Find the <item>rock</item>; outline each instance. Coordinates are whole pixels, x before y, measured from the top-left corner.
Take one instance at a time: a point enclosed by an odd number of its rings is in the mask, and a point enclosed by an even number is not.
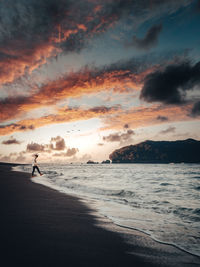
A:
[[[104,160],[106,161],[102,161],[102,164],[110,164],[110,160]]]
[[[100,162],[95,162],[91,160],[90,160],[86,163],[89,164],[98,164]]]

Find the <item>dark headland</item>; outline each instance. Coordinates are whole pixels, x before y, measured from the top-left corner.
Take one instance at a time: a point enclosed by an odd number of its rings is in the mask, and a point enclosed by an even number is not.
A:
[[[154,141],[148,140],[139,144],[126,146],[116,150],[110,154],[109,158],[112,160],[112,163],[200,163],[200,141],[192,139],[186,139],[188,140],[170,141]]]
[[[200,262],[198,257],[194,257],[171,246],[163,245],[156,242],[136,231],[132,236],[132,245],[126,243],[120,234],[116,232],[107,230],[100,225],[95,216],[91,214],[91,210],[77,198],[61,193],[47,187],[33,183],[30,179],[30,174],[26,173],[11,171],[12,164],[0,164],[0,204],[1,208],[0,212],[1,216],[0,225],[1,236],[0,241],[0,250],[2,266],[28,266],[35,266],[39,267],[52,266],[67,266],[71,267],[76,266],[139,266],[197,266]]]

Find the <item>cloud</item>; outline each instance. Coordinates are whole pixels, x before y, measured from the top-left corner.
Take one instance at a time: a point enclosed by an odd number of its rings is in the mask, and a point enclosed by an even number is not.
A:
[[[47,58],[51,57],[56,55],[56,49],[53,45],[49,44],[39,44],[35,47],[31,47],[27,48],[23,47],[25,45],[23,43],[22,45],[22,49],[21,51],[12,44],[9,49],[9,44],[7,48],[1,48],[0,46],[0,50],[4,50],[3,54],[0,57],[0,85],[10,83],[14,81],[20,77],[26,74],[30,74],[31,72],[47,62]],[[11,53],[13,54],[8,54]]]
[[[11,138],[2,142],[2,144],[7,145],[16,144],[20,144],[22,143],[11,136]]]
[[[23,75],[32,71],[47,62],[46,58],[54,56],[63,51],[67,52],[78,51],[85,46],[85,42],[89,37],[91,35],[95,34],[95,29],[101,21],[94,18],[98,16],[93,14],[93,9],[94,5],[88,1],[83,2],[78,0],[75,2],[68,0],[42,0],[36,3],[34,0],[26,1],[22,0],[14,3],[12,0],[0,1],[0,14],[1,18],[0,33],[0,83],[5,83],[10,82]],[[105,18],[104,28],[109,27],[111,21]],[[88,16],[90,16],[91,20],[87,21]],[[103,26],[101,30],[99,27],[99,32],[103,31]],[[102,19],[103,19],[103,14],[99,14]],[[84,20],[87,25],[82,24]]]
[[[164,122],[164,121],[168,121],[168,117],[164,116],[161,116],[159,115],[155,118],[158,120]]]
[[[80,150],[77,148],[68,148],[66,152],[57,153],[53,154],[53,156],[58,157],[71,157],[75,155]]]
[[[0,121],[4,121],[9,119],[14,118],[26,112],[40,107],[54,105],[59,101],[63,99],[70,98],[79,97],[83,95],[97,93],[103,91],[111,91],[125,93],[131,90],[135,89],[137,90],[139,85],[142,73],[137,75],[137,63],[135,63],[135,68],[133,65],[131,70],[129,68],[130,66],[121,66],[125,69],[120,70],[119,66],[113,65],[108,68],[104,68],[100,69],[94,67],[93,69],[84,68],[78,72],[66,74],[61,78],[57,80],[49,82],[41,87],[39,91],[30,96],[18,97],[8,97],[0,101],[0,105],[2,106],[2,111],[0,115]]]
[[[79,150],[78,148],[67,148],[64,139],[60,136],[56,136],[58,137],[53,137],[51,138],[49,143],[45,144],[32,143],[28,144],[27,145],[26,152],[32,152],[51,153],[56,151],[61,151],[63,152],[51,154],[53,155],[51,156],[60,157],[70,157],[75,155]],[[23,153],[22,153],[18,156],[23,156]],[[21,158],[22,160],[22,157]]]
[[[176,127],[173,127],[171,126],[166,129],[161,131],[160,130],[160,134],[163,134],[174,133],[176,129]]]
[[[55,124],[67,122],[71,122],[79,120],[85,120],[93,118],[99,117],[110,114],[110,115],[119,112],[121,109],[121,107],[117,105],[115,106],[109,107],[101,106],[94,108],[89,109],[73,108],[63,108],[58,110],[56,114],[52,114],[42,117],[33,119],[29,119],[18,121],[17,125],[16,123],[0,126],[0,135],[5,135],[16,132],[23,131],[32,130],[32,126],[34,125],[34,129],[37,128],[51,124]]]
[[[2,156],[4,155],[0,155],[0,161],[6,162],[10,162],[23,163],[27,162],[27,158],[25,157],[26,151],[23,151],[19,152],[11,152],[9,155],[5,156],[7,155]]]
[[[116,132],[118,133],[109,134],[108,136],[104,136],[103,139],[104,141],[111,142],[118,142],[122,143],[126,142],[130,142],[134,141],[132,139],[133,135],[135,135],[134,131],[130,129],[125,133],[124,133]]]
[[[32,71],[47,62],[47,58],[56,56],[56,55],[64,50],[67,52],[72,51],[76,51],[83,47],[84,47],[84,41],[90,33],[85,25],[80,24],[82,16],[82,21],[86,21],[88,14],[92,12],[92,6],[84,13],[84,9],[80,9],[81,17],[77,16],[76,4],[73,4],[73,1],[65,0],[41,0],[36,4],[34,0],[13,2],[12,0],[7,0],[5,5],[5,1],[0,1],[0,14],[1,18],[0,33],[0,84],[11,82],[23,75]],[[76,3],[80,5],[82,1],[76,1]],[[84,3],[87,5],[87,1]]]
[[[76,148],[69,148],[68,150],[67,148],[66,156],[69,157],[74,156],[79,150]]]
[[[143,87],[141,91],[140,98],[148,102],[161,102],[165,104],[182,104],[186,102],[186,92],[192,89],[196,86],[196,87],[200,88],[200,61],[194,65],[192,65],[188,62],[182,62],[182,63],[170,65],[166,67],[163,71],[158,70],[146,76],[145,78]]]
[[[149,29],[144,37],[144,38],[141,39],[134,36],[133,37],[132,43],[129,45],[131,45],[137,48],[137,49],[146,50],[150,49],[155,46],[158,42],[158,38],[160,33],[162,29],[162,25],[160,23],[159,25],[155,25],[153,26]]]
[[[19,156],[15,159],[15,163],[16,162],[24,163],[26,161],[26,157],[25,157],[23,152],[21,152],[17,155]]]
[[[124,128],[126,129],[130,127],[129,126],[128,124],[124,124]]]
[[[26,147],[27,152],[33,152],[37,151],[38,152],[43,152],[45,149],[45,145],[37,144],[39,143],[35,143],[31,142],[33,143],[27,144],[27,149]]]
[[[3,135],[9,133],[7,132],[8,128],[10,133],[21,131],[32,130],[35,128],[30,122],[29,125],[25,125],[22,123],[12,123],[10,124],[4,125],[0,125],[0,133],[3,133]]]
[[[153,1],[145,0],[141,1],[127,0],[96,1],[84,0],[86,1],[79,0],[75,1],[67,0],[41,0],[36,2],[32,0],[27,1],[23,0],[18,1],[9,0],[5,1],[0,1],[0,15],[1,19],[0,32],[0,84],[9,83],[26,74],[30,74],[34,70],[48,62],[48,58],[55,57],[61,53],[78,52],[86,46],[91,38],[105,32],[117,22],[127,17],[131,18],[134,24],[140,24],[153,17],[166,13],[171,14],[180,8],[189,4],[190,0],[177,1],[170,0],[166,1]]]
[[[129,127],[136,128],[159,124],[162,122],[158,117],[166,117],[166,113],[168,116],[168,121],[172,122],[181,121],[188,121],[196,119],[195,117],[189,115],[192,109],[192,105],[188,104],[184,106],[167,106],[154,104],[154,105],[147,107],[143,107],[143,106],[135,108],[135,107],[128,109],[124,110],[118,106],[114,106],[107,109],[102,108],[98,108],[98,113],[95,113],[94,108],[90,109],[72,108],[62,108],[57,111],[57,113],[38,118],[28,119],[22,120],[18,122],[17,127],[13,124],[4,125],[0,126],[0,135],[5,135],[20,131],[25,131],[21,128],[25,128],[27,131],[33,124],[36,129],[37,128],[52,124],[66,123],[71,122],[82,120],[86,120],[99,117],[104,125],[100,130],[116,129],[120,130],[124,128],[125,123],[129,125]]]
[[[10,96],[0,100],[1,110],[0,117],[0,121],[4,121],[18,117],[18,116],[26,114],[28,111],[47,106],[52,106],[58,103],[60,100],[70,98],[76,98],[84,95],[93,94],[104,91],[109,91],[115,93],[131,93],[141,89],[145,77],[150,73],[155,72],[156,69],[160,68],[159,65],[166,65],[166,59],[173,61],[175,56],[185,56],[185,51],[179,51],[178,54],[175,52],[169,54],[157,56],[151,54],[139,57],[140,58],[133,58],[129,60],[121,61],[101,67],[90,66],[86,66],[76,72],[67,73],[53,81],[47,81],[39,87],[32,90],[32,94],[28,96]]]
[[[39,118],[22,120],[18,122],[17,127],[13,124],[6,125],[0,126],[0,135],[5,135],[15,133],[13,132],[24,131],[21,126],[22,124],[27,131],[32,124],[36,128],[42,127],[51,124],[56,124],[61,123],[72,122],[80,120],[86,120],[97,117],[101,119],[104,125],[100,130],[117,129],[124,129],[124,124],[128,124],[132,128],[144,127],[161,123],[157,118],[159,116],[165,117],[167,113],[168,117],[168,121],[172,122],[181,121],[185,121],[194,120],[195,118],[187,115],[191,113],[192,106],[193,105],[189,104],[185,106],[171,106],[153,105],[149,107],[142,107],[132,108],[124,110],[119,107],[114,106],[107,109],[101,108],[97,110],[102,110],[102,113],[95,113],[93,107],[92,109],[68,108],[63,108],[58,110],[56,114],[52,115],[52,114]]]
[[[197,101],[193,106],[191,112],[191,116],[195,117],[200,116],[200,101]]]
[[[121,130],[123,128],[124,124],[125,123],[129,124],[130,127],[135,129],[137,128],[150,126],[155,125],[162,123],[164,123],[157,119],[158,115],[159,116],[165,117],[167,113],[168,116],[168,120],[169,122],[184,121],[188,121],[196,119],[188,115],[191,111],[192,105],[188,104],[184,106],[173,106],[175,105],[168,106],[155,104],[150,106],[146,107],[143,106],[135,108],[135,107],[128,110],[123,111],[119,111],[118,113],[112,115],[112,119],[109,116],[103,119],[104,126],[100,129],[102,130],[106,130],[115,129]]]
[[[11,158],[8,156],[6,156],[0,155],[0,162],[11,162]]]
[[[65,142],[63,138],[59,136],[58,136],[54,138],[51,138],[50,144],[50,148],[54,150],[63,150],[67,147],[66,146]],[[54,144],[55,142],[55,146]]]

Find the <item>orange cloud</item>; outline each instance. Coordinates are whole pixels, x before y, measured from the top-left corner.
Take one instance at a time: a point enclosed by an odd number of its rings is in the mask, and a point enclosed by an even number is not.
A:
[[[23,12],[19,12],[18,5],[14,3],[12,7],[12,12],[6,12],[2,15],[7,19],[2,18],[2,22],[10,21],[10,23],[2,24],[3,36],[5,35],[5,40],[0,41],[0,85],[11,82],[27,73],[30,73],[40,66],[46,63],[46,59],[56,55],[61,52],[78,51],[84,47],[88,40],[95,34],[101,32],[110,27],[113,19],[109,13],[99,12],[102,8],[97,3],[87,6],[88,8],[87,12],[83,10],[79,10],[79,16],[77,16],[77,4],[63,5],[63,1],[61,0],[53,4],[55,8],[51,10],[51,5],[47,6],[43,3],[38,3],[37,10],[35,10],[35,5],[32,3],[21,3],[22,7],[20,11],[28,10],[27,14],[32,11],[31,16],[29,21],[29,15],[25,16]],[[18,17],[18,23],[14,23],[13,18]],[[23,34],[22,29],[18,26],[23,23]],[[86,19],[89,17],[91,18],[90,20]],[[10,24],[13,27],[10,29]]]
[[[45,43],[33,48],[25,48],[21,51],[17,51],[13,50],[12,52],[10,48],[9,49],[9,50],[0,48],[0,52],[10,55],[4,59],[0,61],[0,84],[3,84],[12,82],[16,79],[22,76],[26,73],[30,73],[29,74],[40,66],[46,63],[47,58],[51,57],[56,55],[59,50],[52,44],[48,43]]]
[[[103,121],[106,125],[100,130],[119,129],[117,130],[122,129],[124,123],[128,124],[130,128],[136,128],[149,126],[164,123],[166,123],[166,121],[162,121],[158,119],[160,115],[162,117],[167,116],[168,119],[167,122],[186,121],[192,120],[194,119],[187,115],[189,114],[191,109],[191,105],[190,104],[186,106],[170,106],[166,107],[166,106],[155,105],[148,107],[143,107],[133,108],[127,111],[123,111],[113,115],[112,120],[109,118],[104,119]]]
[[[168,107],[164,106],[154,105],[150,107],[145,107],[133,108],[129,110],[124,111],[118,106],[114,106],[109,108],[104,106],[96,107],[87,110],[83,109],[75,108],[65,108],[59,109],[55,115],[50,115],[38,118],[22,120],[16,123],[11,124],[3,126],[0,126],[0,135],[6,135],[11,134],[15,132],[31,130],[48,125],[55,124],[72,122],[82,120],[86,120],[94,118],[100,118],[105,125],[105,126],[101,128],[102,131],[111,129],[120,130],[123,128],[125,123],[128,124],[129,128],[134,128],[145,127],[162,123],[166,123],[166,121],[160,121],[159,116],[163,117],[167,115],[168,119],[167,122],[186,121],[192,120],[196,119],[188,115],[191,109],[191,105],[179,107],[172,106]]]
[[[22,42],[21,46],[21,50],[15,50],[14,47],[5,48],[0,48],[0,52],[5,53],[3,54],[7,56],[2,60],[0,60],[0,85],[3,84],[12,82],[16,79],[22,76],[26,73],[30,74],[34,70],[46,63],[48,58],[55,56],[63,50],[57,47],[56,43],[61,43],[66,41],[70,36],[76,34],[80,31],[87,32],[87,27],[83,24],[77,24],[74,29],[64,29],[62,30],[60,24],[54,28],[57,28],[56,32],[52,34],[46,42],[40,43],[28,48],[24,46]]]
[[[69,108],[67,108],[59,109],[57,113],[58,114],[52,115],[53,114],[39,118],[22,120],[18,122],[3,126],[0,126],[0,135],[7,135],[12,133],[15,132],[31,130],[44,126],[52,124],[64,123],[76,121],[81,120],[85,120],[98,117],[103,119],[106,115],[111,114],[109,115],[119,112],[120,108],[119,106],[115,106],[111,107],[99,106],[101,107],[95,107],[87,110],[83,109],[73,108],[75,109]]]
[[[59,101],[63,99],[70,98],[79,97],[85,95],[96,93],[103,91],[107,91],[112,90],[116,92],[124,93],[129,92],[132,90],[137,90],[141,88],[141,82],[144,76],[143,72],[138,74],[132,73],[132,70],[100,70],[96,69],[92,71],[88,67],[79,72],[71,73],[66,75],[58,80],[52,81],[41,87],[38,92],[34,94],[30,97],[20,97],[16,98],[12,97],[1,101],[1,108],[0,121],[4,121],[12,118],[16,118],[20,113],[27,112],[33,109],[38,108],[49,105],[55,105]]]

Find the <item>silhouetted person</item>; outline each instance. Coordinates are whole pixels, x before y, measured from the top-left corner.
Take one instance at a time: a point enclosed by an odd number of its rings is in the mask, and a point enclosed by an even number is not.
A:
[[[33,166],[32,175],[33,178],[35,170],[36,168],[38,172],[41,176],[42,175],[37,164],[37,162],[38,154],[35,154],[34,157],[36,158],[34,158],[32,166]]]

